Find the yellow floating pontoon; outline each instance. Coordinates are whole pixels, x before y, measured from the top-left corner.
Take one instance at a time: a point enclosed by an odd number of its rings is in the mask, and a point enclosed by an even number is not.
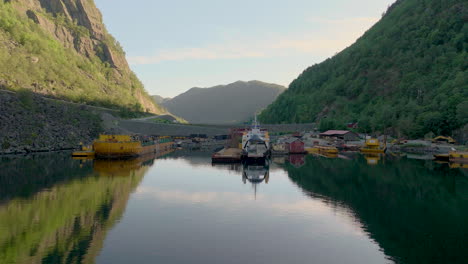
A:
[[[306,151],[311,154],[323,154],[321,155],[330,154],[338,154],[339,150],[335,147],[327,146],[315,146],[311,148],[305,148]]]
[[[72,157],[77,158],[81,158],[85,159],[94,158],[95,154],[95,153],[92,148],[93,147],[87,146],[82,146],[80,151],[76,151],[72,153]]]
[[[384,142],[384,146],[381,146],[381,145],[378,139],[372,138],[371,139],[367,139],[364,146],[360,148],[360,151],[363,153],[385,153],[386,149],[386,145]]]

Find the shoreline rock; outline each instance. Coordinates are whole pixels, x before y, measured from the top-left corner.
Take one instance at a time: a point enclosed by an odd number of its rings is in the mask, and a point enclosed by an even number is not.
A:
[[[46,99],[31,92],[27,91],[15,93],[6,93],[0,92],[0,130],[0,154],[23,154],[37,152],[45,152],[61,150],[69,150],[77,148],[82,141],[85,144],[91,143],[98,134],[103,131],[102,124],[102,120],[99,113],[79,105],[69,104],[65,102]]]

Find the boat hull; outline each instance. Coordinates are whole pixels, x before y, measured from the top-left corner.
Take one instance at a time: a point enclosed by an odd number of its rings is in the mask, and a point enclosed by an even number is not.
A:
[[[96,142],[93,144],[93,148],[97,157],[110,158],[125,158],[136,157],[139,155],[143,154],[143,148],[140,142],[135,141],[133,142]],[[146,148],[146,153],[148,150]]]
[[[103,158],[130,158],[148,154],[169,151],[172,147],[172,142],[160,143],[156,143],[143,146],[141,143],[142,142],[135,141],[131,142],[94,142],[93,146],[96,157]]]

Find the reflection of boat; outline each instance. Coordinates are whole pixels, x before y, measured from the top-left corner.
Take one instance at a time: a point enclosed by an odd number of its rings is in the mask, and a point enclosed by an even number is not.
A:
[[[435,160],[444,161],[449,161],[449,154],[437,154],[433,155]]]
[[[381,154],[365,154],[364,156],[366,160],[368,165],[374,165],[378,164],[378,163],[380,159]]]
[[[248,181],[254,184],[257,184],[262,182],[265,181],[265,183],[268,183],[269,177],[269,169],[268,165],[263,165],[265,166],[259,165],[249,165],[245,164],[243,167],[243,172],[242,170],[243,176],[243,182],[245,183]]]
[[[169,138],[158,138],[148,137],[142,138],[134,136],[124,135],[100,135],[99,139],[93,143],[93,148],[97,157],[112,158],[117,158],[134,157],[151,153],[155,153],[160,151],[164,151],[168,150],[172,148],[172,143]]]
[[[242,170],[242,180],[245,185],[248,181],[249,182],[253,185],[254,189],[254,196],[256,200],[257,189],[257,185],[263,182],[268,183],[269,181],[269,166],[267,162],[265,165],[250,165],[246,163],[244,163]]]
[[[270,156],[270,141],[268,132],[265,130],[261,130],[256,117],[256,115],[251,128],[243,135],[242,140],[242,158],[245,160],[263,160]]]
[[[384,153],[386,150],[386,146],[385,142],[383,146],[382,147],[379,140],[375,138],[369,138],[371,139],[367,139],[363,147],[360,148],[360,151],[364,153]]]

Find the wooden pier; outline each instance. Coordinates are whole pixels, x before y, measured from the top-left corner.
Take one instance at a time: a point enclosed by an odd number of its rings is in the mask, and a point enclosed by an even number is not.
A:
[[[215,163],[240,163],[241,161],[241,156],[242,150],[237,148],[225,148],[217,152],[212,155],[212,162]]]

